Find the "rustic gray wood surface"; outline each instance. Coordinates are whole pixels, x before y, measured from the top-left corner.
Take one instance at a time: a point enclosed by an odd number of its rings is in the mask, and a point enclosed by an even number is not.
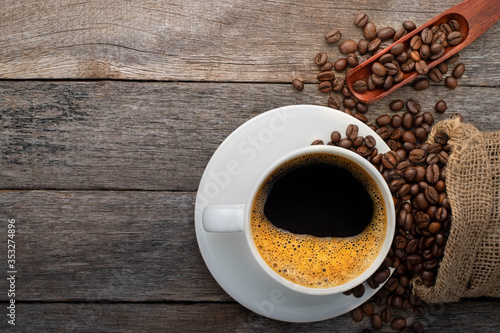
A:
[[[0,332],[124,332],[237,331],[358,332],[370,326],[367,318],[361,323],[354,323],[348,314],[331,320],[306,324],[281,323],[252,313],[229,297],[211,276],[199,252],[194,229],[194,199],[203,170],[220,143],[242,123],[272,108],[292,104],[326,105],[328,96],[319,92],[316,83],[317,68],[312,59],[317,52],[326,51],[333,60],[340,56],[338,44],[327,45],[322,36],[333,27],[341,28],[345,39],[361,39],[361,31],[351,23],[358,12],[365,11],[379,28],[386,26],[400,27],[402,22],[409,19],[420,25],[460,0],[426,1],[333,1],[323,0],[291,1],[228,0],[224,1],[99,1],[53,0],[47,1],[7,0],[0,4],[0,231],[2,254],[0,278]],[[459,54],[467,69],[456,90],[447,89],[440,83],[418,93],[409,86],[370,106],[369,120],[387,112],[390,100],[415,98],[440,121],[455,111],[483,131],[500,131],[500,54],[498,42],[500,24],[498,23]],[[421,321],[429,332],[500,332],[500,302],[496,299],[476,299],[433,306]],[[7,219],[17,220],[16,328],[7,324]],[[433,112],[433,105],[440,97],[448,102],[448,111],[441,116]],[[290,81],[297,77],[307,81],[303,92],[292,90]],[[391,332],[387,325],[380,331]]]

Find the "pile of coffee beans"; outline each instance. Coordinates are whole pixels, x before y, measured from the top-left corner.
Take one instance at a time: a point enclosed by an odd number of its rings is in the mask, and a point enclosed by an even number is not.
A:
[[[445,135],[436,134],[433,143],[427,143],[428,133],[435,120],[430,112],[421,112],[420,104],[415,99],[410,99],[405,102],[398,100],[392,101],[390,105],[391,110],[400,110],[406,105],[406,111],[402,116],[385,114],[378,117],[374,124],[369,125],[387,144],[391,150],[383,154],[379,153],[375,145],[375,139],[369,135],[365,137],[359,136],[357,125],[349,125],[344,136],[338,131],[332,131],[329,144],[352,150],[370,161],[384,177],[393,195],[397,225],[392,246],[382,265],[367,281],[368,285],[374,289],[385,282],[384,286],[371,300],[351,312],[352,318],[356,321],[361,321],[365,315],[370,316],[373,328],[380,329],[386,321],[393,329],[410,332],[423,332],[423,326],[417,321],[409,326],[405,318],[401,317],[392,319],[392,309],[413,310],[418,317],[425,313],[425,303],[412,293],[410,281],[418,275],[426,286],[432,286],[435,282],[438,267],[443,255],[451,224],[451,213],[446,191],[446,166],[450,149]],[[362,297],[365,291],[364,286],[360,285],[344,294]],[[379,314],[374,311],[374,305],[382,309]],[[320,140],[316,140],[312,144],[325,144]],[[390,268],[395,269],[391,276]]]
[[[455,89],[458,84],[458,79],[462,77],[465,71],[465,66],[461,63],[455,66],[451,75],[446,76],[449,70],[449,65],[458,61],[459,57],[458,53],[429,70],[426,61],[438,59],[444,52],[445,48],[456,45],[462,41],[457,20],[450,20],[450,22],[424,30],[405,43],[397,43],[372,66],[372,74],[364,80],[357,81],[352,85],[356,91],[361,93],[379,88],[390,89],[394,83],[402,82],[404,73],[416,71],[420,74],[425,75],[416,79],[413,84],[414,90],[424,90],[430,86],[430,80],[436,83],[443,82],[449,89]],[[340,111],[343,106],[345,112],[364,122],[368,122],[365,113],[369,110],[367,105],[356,100],[346,86],[344,77],[338,75],[350,67],[354,68],[372,56],[383,50],[385,42],[396,42],[410,32],[416,29],[415,23],[408,21],[403,22],[402,26],[398,31],[391,27],[385,27],[378,30],[365,13],[359,13],[354,20],[354,25],[362,29],[363,37],[357,42],[353,40],[342,41],[339,45],[339,51],[343,56],[337,59],[330,60],[326,52],[320,52],[313,58],[319,70],[317,77],[318,88],[321,92],[330,94],[327,105]],[[325,34],[326,43],[336,43],[341,41],[343,35],[339,29],[333,29]],[[302,80],[296,78],[292,82],[293,87],[298,90],[304,90],[304,84]]]
[[[377,62],[373,63],[371,70],[372,74],[365,79],[355,82],[353,86],[356,91],[360,93],[381,88],[385,90],[389,90],[393,84],[401,82],[404,78],[404,73],[411,73],[415,71],[421,75],[428,75],[431,80],[437,83],[441,82],[444,68],[437,68],[429,70],[427,61],[439,59],[444,54],[447,47],[454,46],[462,42],[462,35],[460,31],[459,23],[455,20],[448,21],[450,22],[423,29],[420,33],[413,36],[409,41],[397,43],[392,46],[389,52],[381,56]],[[377,51],[383,39],[393,38],[394,43],[416,27],[413,22],[405,22],[397,35],[393,28],[384,28],[377,33],[377,37],[370,42],[368,50],[371,44],[375,44]],[[428,88],[430,84],[426,78],[422,78],[415,81],[414,86],[415,90],[422,90]],[[456,76],[452,75],[444,81],[447,87],[454,89],[457,85]],[[463,64],[460,67],[464,69]]]

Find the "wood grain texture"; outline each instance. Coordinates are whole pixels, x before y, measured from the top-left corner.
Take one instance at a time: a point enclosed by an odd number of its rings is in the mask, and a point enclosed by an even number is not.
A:
[[[386,1],[382,7],[379,1],[334,1],[312,0],[300,5],[295,1],[230,0],[214,2],[177,0],[173,1],[150,0],[138,2],[123,0],[102,1],[56,0],[48,1],[6,0],[0,6],[0,78],[26,79],[52,78],[94,79],[99,78],[145,80],[232,81],[247,82],[289,82],[295,77],[301,77],[310,82],[314,81],[317,73],[312,59],[318,51],[328,52],[333,59],[340,56],[337,45],[326,45],[323,34],[335,27],[342,30],[344,38],[359,40],[362,36],[361,31],[352,24],[357,12],[364,11],[379,28],[386,26],[400,27],[404,20],[413,20],[419,26],[439,13],[460,2],[460,0],[432,1]],[[500,86],[500,61],[496,36],[500,33],[500,27],[498,23],[465,50],[462,55],[467,68],[473,72],[462,80],[470,85]]]
[[[247,120],[269,109],[290,104],[327,104],[327,95],[319,92],[315,84],[310,84],[301,92],[294,91],[289,84],[165,83],[100,81],[96,82],[22,82],[0,82],[0,152],[2,164],[0,171],[0,187],[4,189],[130,189],[195,191],[206,164],[218,146],[230,133]],[[372,104],[367,115],[373,122],[378,115],[389,112],[388,103],[394,98],[414,98],[421,102],[424,111],[433,111],[437,120],[445,118],[453,112],[460,112],[466,121],[474,124],[482,130],[500,130],[497,113],[499,88],[460,86],[452,92],[443,86],[433,86],[425,91],[417,92],[406,86],[388,99]],[[438,116],[433,110],[435,102],[442,97],[448,104],[448,112]]]
[[[332,319],[320,322],[296,324],[279,322],[259,316],[237,304],[178,304],[92,303],[88,304],[60,303],[19,303],[18,308],[19,313],[17,324],[27,332],[186,332],[295,332],[299,333],[326,332],[340,332],[344,333],[360,332],[365,328],[371,328],[369,318],[365,317],[362,322],[354,323],[348,314]],[[487,333],[497,333],[500,328],[499,316],[491,315],[500,312],[500,302],[484,299],[482,300],[467,300],[459,303],[443,305],[433,309],[423,318],[408,317],[409,324],[418,319],[424,326],[425,332],[432,333],[476,332]],[[2,321],[0,328],[4,332],[19,332],[5,327],[6,323]],[[385,323],[383,328],[377,332],[395,332]],[[403,314],[396,310],[395,316]]]
[[[0,191],[0,220],[15,219],[17,231],[16,235],[18,271],[16,301],[103,301],[227,301],[232,299],[222,290],[211,276],[202,259],[197,244],[194,227],[194,204],[195,194],[178,192],[114,191],[79,192],[61,191]],[[6,223],[0,223],[0,235],[7,235]],[[7,290],[7,279],[0,279],[0,289]],[[7,293],[0,293],[0,300],[7,300]]]

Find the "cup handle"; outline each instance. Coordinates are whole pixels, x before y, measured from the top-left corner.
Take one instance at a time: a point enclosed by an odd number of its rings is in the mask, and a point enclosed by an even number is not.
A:
[[[245,204],[234,204],[232,205],[217,205],[205,207],[202,216],[202,223],[205,231],[210,232],[222,233],[239,232],[244,231],[244,220]]]

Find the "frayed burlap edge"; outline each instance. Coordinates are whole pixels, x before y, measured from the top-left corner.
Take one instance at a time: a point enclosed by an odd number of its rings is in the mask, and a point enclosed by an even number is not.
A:
[[[412,281],[414,292],[428,303],[455,302],[464,297],[476,297],[483,296],[500,297],[500,216],[499,211],[500,165],[499,161],[500,149],[500,133],[482,133],[472,125],[461,123],[459,119],[449,119],[439,123],[433,128],[429,137],[429,142],[434,142],[435,133],[446,133],[450,139],[451,152],[446,169],[446,186],[452,214],[452,223],[443,258],[439,267],[435,285],[426,288],[418,277]]]

